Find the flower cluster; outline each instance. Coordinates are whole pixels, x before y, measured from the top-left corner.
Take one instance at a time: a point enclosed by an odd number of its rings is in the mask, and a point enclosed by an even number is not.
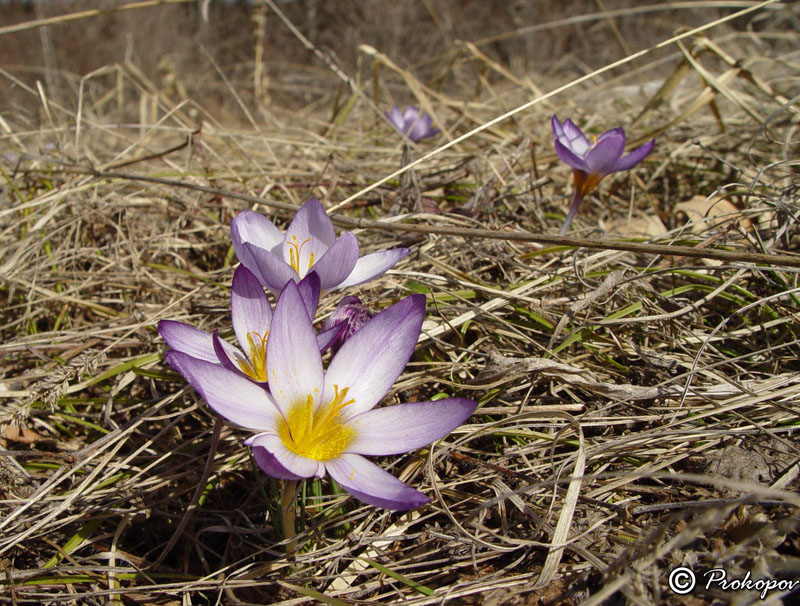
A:
[[[217,331],[211,334],[177,321],[162,320],[157,328],[170,348],[165,358],[222,418],[257,433],[245,441],[262,471],[278,479],[292,481],[329,474],[346,490],[365,503],[393,510],[409,510],[429,502],[430,498],[387,473],[364,457],[396,454],[417,449],[441,438],[468,419],[478,405],[472,400],[455,398],[378,407],[414,352],[425,314],[425,296],[412,295],[374,315],[354,296],[345,297],[317,335],[313,325],[320,295],[335,289],[365,282],[385,272],[409,252],[400,248],[359,257],[358,243],[350,232],[336,238],[333,226],[319,201],[311,200],[298,210],[285,235],[263,215],[245,210],[233,219],[231,227],[232,244],[241,264],[234,274],[231,290],[231,319],[238,348],[221,338]],[[325,369],[321,354],[329,347],[335,353]],[[279,295],[273,311],[263,288]]]

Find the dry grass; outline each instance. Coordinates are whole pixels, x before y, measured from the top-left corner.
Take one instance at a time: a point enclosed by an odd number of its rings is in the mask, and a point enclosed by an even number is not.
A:
[[[133,60],[107,62],[73,77],[54,70],[39,82],[20,66],[0,65],[10,93],[0,110],[4,158],[0,160],[0,360],[0,604],[527,604],[709,604],[758,602],[758,595],[698,588],[687,598],[669,592],[666,576],[674,566],[724,567],[730,576],[800,579],[797,430],[800,425],[800,286],[797,279],[798,203],[797,5],[772,5],[606,70],[613,62],[654,44],[641,27],[654,21],[666,40],[677,25],[703,25],[743,7],[735,2],[642,15],[620,3],[580,4],[602,14],[594,20],[528,28],[524,10],[502,12],[490,43],[478,43],[485,13],[441,1],[382,13],[377,2],[363,10],[365,35],[325,14],[287,13],[285,25],[267,5],[268,37],[293,47],[293,64],[265,59],[261,92],[251,63],[222,66],[202,43],[196,57],[208,80],[168,69],[162,80]],[[308,197],[317,197],[342,220],[374,219],[395,229],[356,229],[363,250],[408,246],[414,251],[387,276],[353,292],[377,310],[414,291],[428,294],[428,316],[417,352],[386,402],[422,400],[444,393],[481,401],[474,418],[435,447],[381,461],[382,466],[435,498],[432,504],[407,515],[362,506],[326,480],[305,483],[298,512],[303,522],[296,558],[285,555],[277,515],[277,483],[257,471],[242,443],[246,432],[219,424],[200,398],[164,362],[156,321],[176,318],[210,330],[229,330],[228,298],[233,263],[228,221],[240,210],[254,207],[284,224]],[[635,140],[658,136],[655,152],[631,173],[609,177],[585,204],[571,233],[595,248],[540,244],[561,225],[570,185],[569,170],[555,160],[547,122],[555,111],[598,133],[622,123]],[[444,134],[409,151],[418,164],[400,175],[401,144],[379,112],[390,102],[422,104],[434,117]],[[690,247],[708,252],[706,259],[636,247],[625,242]],[[392,33],[415,16],[421,30],[407,43]],[[546,42],[570,52],[525,62]],[[543,2],[541,18],[560,18],[556,6]],[[307,54],[287,24],[309,35]],[[322,300],[323,316],[337,305],[335,292]],[[152,22],[170,6],[141,11]],[[527,103],[528,108],[495,123],[494,118]]]

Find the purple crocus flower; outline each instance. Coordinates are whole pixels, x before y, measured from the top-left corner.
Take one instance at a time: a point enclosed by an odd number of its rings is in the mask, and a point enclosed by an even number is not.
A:
[[[359,247],[354,235],[348,231],[337,239],[331,221],[318,199],[311,199],[300,208],[289,226],[285,235],[265,216],[253,211],[242,211],[231,221],[231,233],[234,249],[240,262],[256,276],[261,284],[277,295],[288,281],[298,282],[313,270],[319,276],[321,293],[325,293],[333,289],[360,284],[381,275],[409,252],[408,248],[399,248],[373,253],[359,258]]]
[[[324,372],[314,332],[297,286],[289,280],[277,301],[267,347],[266,368],[270,389],[266,389],[221,366],[178,351],[167,352],[166,359],[199,392],[213,410],[231,422],[260,433],[246,440],[260,469],[275,478],[291,481],[329,474],[352,495],[367,504],[394,510],[409,510],[430,502],[430,498],[405,484],[366,459],[363,455],[392,455],[417,449],[445,436],[472,414],[478,404],[470,399],[455,398],[375,408],[402,371],[415,348],[425,313],[424,295],[411,295],[373,317],[343,345]]]
[[[406,136],[415,143],[439,133],[439,129],[432,129],[432,118],[430,115],[423,113],[415,106],[408,106],[402,113],[397,106],[393,106],[391,110],[384,113],[395,128],[402,134]]]
[[[551,120],[551,124],[556,152],[559,158],[573,169],[574,185],[574,196],[566,218],[559,235],[565,235],[583,198],[591,192],[606,175],[631,169],[645,158],[654,149],[654,139],[623,157],[626,141],[625,131],[620,127],[606,131],[590,143],[579,128],[568,118],[562,125],[555,114]]]
[[[366,306],[361,303],[360,299],[356,296],[345,296],[339,303],[336,309],[325,321],[322,328],[323,331],[332,330],[338,326],[341,330],[330,346],[332,352],[336,353],[347,340],[373,317],[373,315]]]
[[[197,359],[221,366],[247,379],[263,384],[267,382],[266,365],[267,343],[273,316],[272,310],[266,295],[255,276],[241,265],[234,273],[230,296],[232,324],[240,349],[219,338],[217,332],[209,333],[182,322],[170,320],[161,320],[158,325],[158,331],[167,344],[174,350]],[[298,285],[303,311],[310,319],[315,316],[319,295],[319,278],[312,272]],[[344,324],[321,332],[317,339],[319,351],[328,349],[344,328]]]

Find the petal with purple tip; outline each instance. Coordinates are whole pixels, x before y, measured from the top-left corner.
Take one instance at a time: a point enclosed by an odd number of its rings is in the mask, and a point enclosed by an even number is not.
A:
[[[619,160],[624,152],[625,142],[625,136],[623,130],[621,128],[608,131],[601,136],[597,143],[585,157],[585,163],[587,167],[586,173],[604,175],[614,171],[614,166]]]
[[[249,350],[248,334],[253,333],[259,338],[265,336],[269,331],[272,315],[271,307],[261,285],[255,276],[245,266],[240,266],[234,274],[231,290],[231,315],[233,327],[239,344],[245,351]]]
[[[313,322],[319,302],[320,288],[320,282],[319,278],[315,272],[311,272],[297,284],[299,293],[305,304],[309,319]]]
[[[195,358],[216,363],[217,359],[214,349],[211,334],[181,322],[170,320],[161,320],[158,324],[158,331],[166,343],[174,350],[183,352]]]
[[[252,211],[241,211],[231,222],[231,235],[234,247],[238,257],[244,264],[239,248],[242,243],[249,242],[274,253],[279,253],[284,237],[283,233],[268,219],[259,213]]]
[[[292,405],[305,403],[310,396],[315,408],[320,400],[325,382],[317,338],[297,287],[293,282],[288,282],[279,296],[275,308],[270,336],[267,342],[267,372],[271,393],[285,415]]]
[[[287,449],[279,436],[267,433],[262,433],[248,439],[244,442],[252,449],[254,458],[261,469],[270,476],[286,480],[297,480],[311,477],[315,475],[322,476],[325,468],[318,462],[296,454]]]
[[[351,494],[367,504],[392,510],[404,511],[417,508],[430,502],[430,498],[402,482],[376,465],[358,455],[352,454],[344,454],[337,458],[325,462],[325,466],[332,477]]]
[[[554,146],[559,159],[575,170],[581,170],[588,173],[588,167],[583,158],[574,153],[559,140],[554,140]]]
[[[400,111],[399,107],[395,105],[391,109],[386,115],[392,123],[397,129],[402,131],[404,121],[402,113]]]
[[[642,161],[646,156],[650,154],[654,147],[655,141],[654,139],[647,143],[633,150],[615,164],[613,168],[614,172],[629,170]]]
[[[353,270],[358,260],[358,245],[354,235],[347,231],[335,241],[332,245],[313,266],[314,271],[319,276],[321,293],[339,286]]]
[[[425,313],[425,295],[411,295],[373,317],[344,343],[329,365],[325,379],[325,395],[323,401],[328,402],[334,399],[336,386],[340,389],[348,388],[347,398],[355,400],[342,413],[346,419],[371,409],[380,401],[403,370],[414,350],[419,336]]]
[[[233,423],[251,429],[265,431],[275,431],[281,418],[280,413],[265,389],[243,377],[217,364],[197,359],[178,351],[169,351],[165,357],[166,361],[187,380],[192,387],[199,393],[216,413]]]
[[[250,243],[243,243],[242,250],[247,252],[248,257],[252,260],[253,266],[248,266],[243,257],[239,256],[240,261],[255,275],[261,284],[275,294],[279,293],[287,282],[300,280],[298,274],[278,256],[267,250]]]
[[[346,451],[364,455],[388,455],[408,452],[427,445],[445,436],[469,418],[477,406],[476,401],[460,398],[453,398],[430,402],[420,402],[387,406],[371,410],[347,420],[347,425],[356,430],[356,437],[348,447]]]
[[[563,137],[560,137],[563,143],[573,151],[577,155],[581,157],[585,157],[587,153],[592,147],[588,140],[579,127],[578,127],[569,119],[565,119],[563,126]]]
[[[347,287],[357,285],[363,283],[381,275],[396,264],[399,260],[407,255],[410,251],[406,248],[397,248],[386,251],[381,251],[366,255],[358,259],[352,271],[339,285],[341,287]]]

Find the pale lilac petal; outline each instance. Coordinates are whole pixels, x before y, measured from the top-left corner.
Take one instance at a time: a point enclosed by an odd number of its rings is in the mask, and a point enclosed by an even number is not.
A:
[[[268,219],[259,213],[252,211],[241,211],[231,222],[231,236],[237,256],[241,262],[245,263],[240,252],[241,244],[247,242],[254,244],[266,250],[279,254],[284,237],[283,233]],[[246,250],[242,252],[247,256]]]
[[[252,260],[252,266],[247,264],[243,258],[239,256],[240,261],[256,276],[260,283],[275,294],[279,293],[288,281],[299,281],[299,275],[277,255],[252,244],[246,243],[241,246],[243,251],[247,251],[248,258]]]
[[[586,153],[590,150],[592,146],[579,127],[578,127],[569,119],[565,119],[562,129],[563,138],[560,138],[563,144],[565,145],[577,155],[581,157],[585,157]]]
[[[419,120],[419,111],[417,107],[413,106],[408,106],[403,113],[402,119],[405,127],[409,126],[415,121]]]
[[[613,168],[613,172],[629,170],[642,161],[646,156],[650,154],[654,147],[655,140],[651,140],[651,141],[633,150],[627,155],[618,161]]]
[[[342,410],[342,414],[346,419],[371,409],[381,400],[405,367],[415,348],[420,332],[425,313],[425,295],[411,295],[373,317],[347,340],[330,363],[325,378],[325,402],[331,401],[335,394],[335,385],[341,390],[348,387],[347,398],[356,400]]]
[[[332,477],[353,496],[367,504],[392,510],[399,510],[403,511],[417,508],[430,502],[430,498],[407,485],[361,456],[353,454],[343,454],[338,458],[325,462],[325,466]]]
[[[170,320],[161,320],[158,324],[158,331],[166,343],[174,350],[183,352],[195,358],[216,363],[217,359],[214,349],[211,334],[181,322]]]
[[[305,403],[310,395],[315,407],[320,401],[325,382],[317,338],[297,287],[292,281],[284,287],[276,303],[270,336],[267,342],[267,372],[271,393],[285,414],[292,405]]]
[[[324,474],[324,467],[317,461],[293,453],[285,446],[278,435],[266,433],[261,433],[244,441],[252,450],[254,458],[261,469],[270,476],[286,480],[297,480],[311,477],[316,475],[320,477]]]
[[[426,114],[425,114],[411,125],[409,132],[407,133],[410,139],[415,142],[428,138],[440,132],[439,129],[432,129],[432,117]]]
[[[585,163],[587,168],[586,172],[590,174],[604,175],[615,171],[614,167],[621,157],[624,151],[625,143],[625,135],[622,128],[618,128],[607,131],[599,138],[597,143],[585,157]]]
[[[237,348],[220,338],[216,330],[212,336],[214,349],[219,363],[225,368],[243,376],[246,376],[239,365],[243,361],[247,360],[242,352]]]
[[[355,237],[351,232],[347,232],[338,238],[319,260],[315,262],[313,269],[320,279],[320,291],[325,292],[339,286],[352,272],[358,260],[358,245]]]
[[[191,386],[199,393],[216,413],[233,423],[251,429],[261,431],[275,431],[282,420],[280,413],[265,389],[243,377],[216,364],[198,359],[177,351],[169,351],[164,359],[188,381]]]
[[[478,405],[475,401],[461,398],[453,398],[430,402],[422,402],[392,405],[374,409],[347,420],[347,424],[356,430],[356,437],[346,451],[364,455],[389,455],[408,452],[427,445],[445,436],[469,418]]]
[[[557,155],[561,161],[565,163],[573,169],[588,172],[589,168],[583,158],[575,154],[559,140],[555,140],[554,145]]]
[[[399,108],[395,105],[386,114],[389,119],[397,129],[402,131],[404,122],[403,116],[401,113]]]
[[[342,288],[352,286],[366,282],[384,273],[410,252],[408,248],[397,248],[386,251],[382,251],[366,255],[358,259],[352,271],[338,286]]]
[[[551,128],[554,140],[558,139],[563,136],[563,127],[560,121],[558,120],[557,115],[553,115],[551,119]]]
[[[315,272],[311,272],[297,284],[299,293],[305,304],[309,319],[313,322],[319,302],[320,288],[320,282],[319,278]]]
[[[334,242],[336,238],[332,223],[319,200],[310,198],[298,211],[287,229],[282,249],[282,255],[285,262],[291,265],[293,256],[298,266],[298,271],[300,278],[304,276]]]
[[[234,274],[231,290],[231,315],[234,331],[241,347],[244,351],[249,352],[248,333],[254,333],[255,338],[260,338],[268,333],[271,324],[272,312],[269,302],[258,279],[245,266],[240,266]]]

